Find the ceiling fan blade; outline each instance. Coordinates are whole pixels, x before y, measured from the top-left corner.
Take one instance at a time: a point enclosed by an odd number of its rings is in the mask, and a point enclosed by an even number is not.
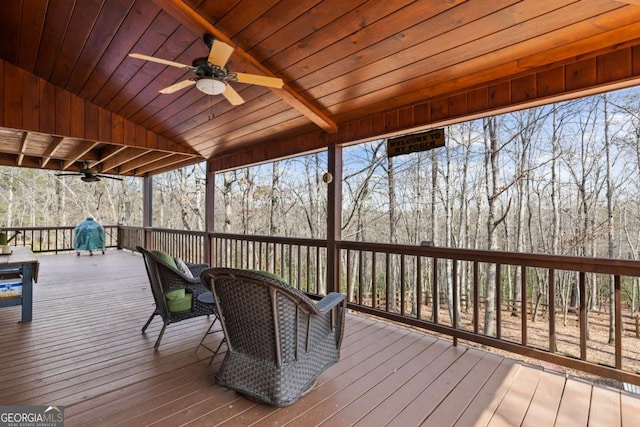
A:
[[[130,53],[129,56],[137,59],[141,59],[166,65],[184,69],[184,70],[193,71],[195,68],[191,66],[167,60],[146,55],[135,53]]]
[[[227,44],[218,40],[214,40],[212,44],[208,58],[208,63],[216,65],[223,69],[230,57],[233,52],[234,48]]]
[[[163,94],[170,94],[187,87],[196,83],[194,82],[196,81],[188,79],[190,80],[185,80],[174,84],[170,86],[160,90],[159,92]]]
[[[56,174],[57,177],[66,176],[79,176],[83,174],[79,173],[59,173],[61,174]]]
[[[230,86],[232,85],[227,84],[225,90],[222,94],[231,104],[235,106],[243,104],[245,102],[241,96]]]
[[[124,180],[121,178],[110,176],[99,174],[93,174],[93,176],[100,178],[105,178],[120,181]]]
[[[279,78],[263,76],[259,75],[243,73],[232,73],[231,77],[235,76],[235,80],[242,83],[252,84],[257,85],[281,89],[283,86],[283,80]]]

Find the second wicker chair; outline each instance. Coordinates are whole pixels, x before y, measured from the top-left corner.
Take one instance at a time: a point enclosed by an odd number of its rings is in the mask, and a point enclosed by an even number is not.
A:
[[[211,288],[227,342],[228,350],[215,378],[216,383],[234,390],[253,400],[275,406],[287,406],[293,403],[313,386],[318,376],[327,368],[339,360],[345,319],[346,305],[344,295],[332,292],[318,302],[313,301],[302,292],[272,276],[253,271],[222,268],[211,268],[202,273],[202,283]]]

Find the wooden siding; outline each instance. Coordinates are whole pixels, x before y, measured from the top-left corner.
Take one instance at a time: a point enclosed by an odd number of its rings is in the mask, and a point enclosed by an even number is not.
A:
[[[20,130],[26,132],[28,150],[25,154],[35,158],[30,163],[38,164],[36,159],[46,157],[45,147],[38,149],[37,140],[50,139],[49,133],[63,138],[61,147],[56,148],[56,158],[63,162],[54,162],[49,168],[66,169],[77,160],[98,160],[107,145],[138,147],[144,149],[142,154],[147,154],[143,160],[138,159],[119,172],[123,174],[132,172],[137,168],[170,156],[179,156],[179,161],[200,161],[204,160],[191,147],[183,146],[172,141],[103,108],[89,102],[8,62],[0,60],[2,105],[0,120],[0,127]],[[17,152],[16,143],[21,134],[5,132],[5,137],[0,140],[0,151]],[[93,143],[88,149],[82,150],[80,144]],[[126,161],[133,160],[127,156]],[[38,166],[46,167],[46,163]]]
[[[472,0],[430,1],[250,0],[119,0],[101,1],[49,0],[7,0],[0,2],[0,72],[0,116],[5,128],[25,132],[35,128],[46,135],[73,138],[134,146],[196,155],[186,160],[176,156],[129,165],[127,173],[143,176],[202,159],[215,159],[217,170],[323,148],[328,145],[380,137],[539,103],[638,83],[640,7],[637,2],[590,0]],[[206,96],[194,86],[166,96],[157,91],[194,75],[179,68],[130,58],[129,53],[141,53],[185,64],[206,55],[207,49],[201,39],[206,31],[236,48],[228,64],[229,70],[277,76],[284,80],[284,90],[230,82],[247,102],[233,107],[221,96]],[[0,164],[43,167],[16,149],[0,154]],[[102,161],[102,150],[98,146],[85,158],[65,161]]]
[[[222,353],[210,364],[206,350],[193,351],[209,323],[206,317],[188,320],[169,326],[158,351],[152,349],[161,322],[155,319],[145,335],[139,330],[154,309],[141,256],[125,251],[109,251],[104,255],[87,256],[63,255],[40,256],[40,281],[34,288],[34,322],[19,325],[20,306],[0,309],[0,402],[4,405],[65,405],[65,425],[231,425],[322,425],[326,426],[371,425],[497,426],[502,425],[581,425],[618,426],[634,425],[640,415],[640,398],[625,393],[464,346],[453,347],[450,341],[374,319],[349,315],[340,361],[320,376],[317,387],[290,407],[280,409],[256,404],[231,391],[215,385],[212,377],[222,358]],[[220,335],[210,337],[214,345]]]

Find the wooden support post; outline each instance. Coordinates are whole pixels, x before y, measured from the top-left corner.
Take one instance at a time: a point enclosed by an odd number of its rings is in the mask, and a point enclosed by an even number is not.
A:
[[[214,260],[213,241],[212,234],[215,230],[214,211],[215,213],[215,171],[212,167],[212,163],[208,160],[206,170],[205,208],[205,229],[206,233],[203,244],[204,244],[204,262],[205,262],[212,266],[214,265],[213,260]]]
[[[328,147],[328,172],[323,179],[328,185],[328,190],[327,194],[328,200],[327,229],[327,292],[340,292],[340,273],[339,269],[340,261],[340,252],[336,245],[341,239],[341,218],[342,196],[342,147],[334,144]]]
[[[152,176],[146,176],[143,180],[143,217],[144,239],[144,247],[150,250],[154,248],[151,247],[152,241],[151,227],[153,226],[152,221],[153,214],[152,209]]]

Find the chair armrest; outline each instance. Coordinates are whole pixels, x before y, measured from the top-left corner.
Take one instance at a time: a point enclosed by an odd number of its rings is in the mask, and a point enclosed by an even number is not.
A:
[[[327,295],[321,300],[316,303],[316,309],[323,315],[327,313],[335,307],[345,299],[345,297],[342,293],[332,292]]]

